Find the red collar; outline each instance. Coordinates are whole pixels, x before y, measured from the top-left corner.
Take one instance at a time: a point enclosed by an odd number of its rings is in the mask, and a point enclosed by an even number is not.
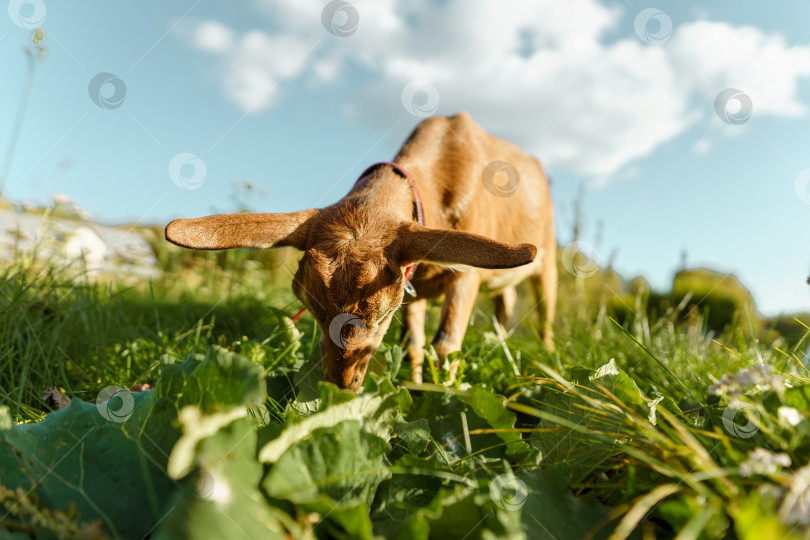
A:
[[[408,181],[413,193],[415,201],[417,224],[424,226],[424,215],[421,197],[415,183],[412,178],[404,169],[394,162],[378,162],[368,167],[359,177],[357,181],[367,176],[377,168],[381,166],[391,166],[395,172]],[[416,292],[410,280],[418,264],[416,263],[410,265],[406,268],[404,278],[406,283],[405,287],[405,291],[412,296],[416,296]],[[302,308],[299,312],[294,315],[291,320],[295,323],[301,317],[307,308]]]

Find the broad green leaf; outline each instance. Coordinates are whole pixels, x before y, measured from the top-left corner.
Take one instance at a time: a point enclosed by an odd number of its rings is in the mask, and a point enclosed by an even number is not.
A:
[[[245,357],[228,351],[220,347],[211,347],[207,352],[205,358],[191,374],[193,379],[199,382],[202,393],[200,407],[205,413],[238,405],[255,405],[263,402],[266,394],[263,371],[261,367],[253,363]]]
[[[462,392],[447,390],[441,393],[432,392],[421,397],[408,415],[409,420],[427,419],[432,436],[443,452],[447,453],[449,460],[460,459],[470,455],[466,448],[464,422],[462,415],[466,416],[467,430],[470,434],[471,451],[482,453],[484,457],[500,459],[506,457],[513,459],[520,459],[528,454],[530,449],[518,432],[514,431],[516,416],[505,407],[505,398],[485,388],[474,387],[470,390]]]
[[[602,521],[609,510],[592,496],[574,497],[568,486],[566,475],[553,469],[521,470],[516,476],[509,473],[481,480],[476,488],[438,476],[407,474],[418,469],[400,467],[398,463],[393,477],[381,485],[375,504],[375,512],[372,516],[376,532],[387,537],[425,538],[424,526],[429,527],[430,537],[505,538],[536,538],[554,540],[580,539],[588,532],[596,532],[595,538],[606,538],[612,528],[598,528],[611,523]],[[430,465],[424,463],[422,471],[430,471]],[[407,457],[412,466],[415,458]]]
[[[523,440],[520,433],[508,430],[514,427],[516,418],[514,413],[507,409],[505,405],[506,399],[487,389],[480,387],[473,387],[471,390],[460,395],[461,399],[471,407],[476,415],[494,428],[505,430],[497,432],[497,437],[506,443],[506,455],[512,458],[519,458],[525,456],[529,451],[529,447]]]
[[[319,410],[320,406],[320,391],[319,387],[322,382],[322,372],[320,360],[315,358],[311,358],[301,366],[300,370],[294,375],[294,383],[296,391],[296,399],[290,404],[290,408],[299,414],[306,415],[313,413]]]
[[[112,415],[102,416],[105,408],[73,398],[68,407],[51,413],[40,423],[13,425],[8,417],[0,419],[0,477],[4,486],[32,489],[43,506],[63,511],[75,504],[83,522],[102,520],[109,533],[126,537],[142,537],[164,516],[166,503],[179,486],[166,475],[168,456],[181,434],[176,423],[178,411],[186,405],[195,405],[206,411],[224,411],[261,403],[265,397],[261,369],[244,358],[217,347],[212,347],[205,356],[192,354],[184,363],[175,362],[164,365],[154,390],[138,393],[120,392],[108,401],[110,411],[117,412],[123,423],[118,423]]]
[[[646,403],[642,393],[633,380],[625,373],[619,369],[614,359],[610,359],[607,363],[597,368],[593,374],[588,377],[588,380],[595,384],[593,386],[603,391],[608,392],[617,398],[623,403],[628,406],[643,407]]]
[[[318,412],[321,412],[333,406],[350,401],[356,398],[356,394],[348,390],[341,389],[333,384],[321,381],[318,385],[320,400]]]
[[[388,538],[462,538],[477,539],[482,538],[495,539],[523,540],[527,537],[521,529],[519,512],[509,513],[495,507],[488,493],[482,488],[473,488],[467,485],[452,483],[446,487],[442,487],[429,498],[424,493],[414,498],[409,511],[404,511],[407,507],[407,501],[379,510],[374,516],[375,532]]]
[[[275,463],[285,451],[295,444],[309,437],[316,429],[333,427],[345,420],[361,418],[367,415],[371,415],[378,409],[383,399],[379,396],[363,396],[334,406],[324,411],[308,417],[294,424],[287,426],[280,436],[266,444],[259,452],[259,461],[267,463]]]
[[[396,380],[400,371],[403,359],[403,350],[398,346],[394,346],[385,352],[385,362],[386,360],[385,376],[391,380]]]
[[[129,437],[136,441],[143,453],[151,460],[163,468],[167,466],[168,455],[181,434],[175,420],[183,406],[194,405],[206,413],[242,406],[247,407],[260,405],[265,400],[265,386],[262,369],[244,357],[215,346],[210,348],[205,355],[192,355],[184,362],[164,365],[154,390],[150,392],[150,405],[135,410],[130,418],[124,423],[123,428]]]
[[[0,477],[5,487],[32,490],[42,505],[51,509],[66,510],[74,504],[83,522],[102,520],[108,533],[128,537],[142,537],[162,516],[163,508],[176,487],[163,471],[148,460],[133,441],[129,440],[118,423],[109,420],[101,415],[96,405],[73,399],[68,407],[51,413],[40,423],[15,425],[0,431]],[[148,408],[149,393],[132,394],[135,409]],[[7,416],[0,424],[9,425]]]
[[[338,501],[352,501],[359,500],[369,505],[378,484],[390,476],[390,468],[385,457],[391,447],[386,440],[365,431],[360,420],[345,420],[333,425],[315,428],[305,439],[296,441],[282,453],[271,468],[262,485],[269,496],[298,503],[316,500],[323,493]]]
[[[597,539],[606,538],[611,531],[611,527],[606,527],[603,521],[609,509],[599,503],[593,495],[586,495],[582,497],[574,497],[569,487],[566,475],[555,469],[529,471],[523,470],[514,475],[525,487],[525,500],[515,512],[520,512],[522,526],[528,537],[546,540],[577,540],[591,533],[596,533],[592,538]],[[506,494],[495,489],[493,499],[496,505],[507,506]],[[504,490],[511,484],[505,483]]]
[[[418,454],[424,452],[427,448],[430,442],[430,429],[428,421],[423,418],[410,422],[401,422],[394,425],[394,433],[403,440],[411,452]]]
[[[784,394],[784,404],[800,411],[810,412],[810,385],[800,385],[786,390]]]
[[[388,538],[427,538],[428,529],[426,514],[420,510],[428,507],[437,497],[442,489],[449,490],[460,484],[469,487],[476,485],[464,477],[456,475],[435,455],[425,458],[406,455],[396,461],[392,477],[379,486],[372,508],[372,517],[375,532]]]
[[[380,536],[374,536],[372,529],[372,523],[369,517],[369,508],[361,501],[349,501],[338,504],[329,497],[325,495],[316,500],[300,504],[298,508],[302,511],[316,513],[321,519],[313,525],[313,532],[320,538],[355,540],[371,540]]]
[[[402,409],[410,406],[411,401],[407,390],[402,389],[386,394],[365,394],[359,397],[341,390],[331,384],[321,383],[321,393],[322,397],[319,401],[319,411],[294,423],[288,424],[278,437],[264,444],[259,453],[259,461],[273,463],[278,460],[283,453],[294,444],[307,438],[317,429],[335,426],[345,420],[357,419],[362,420],[363,430],[387,441],[390,437],[394,422]],[[394,388],[383,385],[379,388],[384,392]]]
[[[167,472],[170,477],[176,479],[184,477],[192,466],[195,458],[195,452],[197,444],[204,439],[212,436],[218,432],[221,428],[230,424],[235,420],[246,416],[248,410],[244,407],[236,407],[226,412],[203,415],[196,406],[187,406],[180,410],[178,418],[183,430],[183,434],[175,444],[169,457]]]
[[[212,433],[199,437],[194,452],[190,488],[176,494],[167,506],[164,518],[159,524],[153,536],[156,540],[169,540],[180,538],[191,540],[206,540],[212,538],[279,538],[299,537],[303,534],[300,526],[282,510],[268,505],[259,489],[263,467],[255,460],[256,436],[256,424],[252,418],[240,418],[229,422],[224,415],[215,413],[214,419],[200,418],[203,424],[218,426]],[[199,429],[189,422],[191,414],[187,414],[184,437],[189,433],[199,434]]]

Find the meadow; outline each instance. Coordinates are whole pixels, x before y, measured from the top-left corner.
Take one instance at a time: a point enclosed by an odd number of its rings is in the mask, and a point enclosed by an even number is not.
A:
[[[289,318],[300,308],[288,285],[295,253],[242,251],[194,253],[167,246],[157,228],[149,233],[164,274],[159,280],[89,278],[81,265],[61,269],[24,255],[0,269],[0,488],[3,538],[557,538],[806,538],[810,533],[810,377],[804,352],[810,330],[798,320],[789,339],[755,325],[749,314],[736,313],[721,332],[687,290],[666,304],[641,286],[617,291],[617,277],[606,270],[575,276],[562,268],[555,352],[539,344],[532,304],[521,303],[508,336],[497,333],[489,300],[482,293],[463,345],[458,379],[448,387],[433,360],[423,385],[409,382],[398,329],[391,328],[361,393],[355,395],[319,381],[317,327],[308,314],[294,324]],[[438,307],[429,312],[429,330],[435,329]]]

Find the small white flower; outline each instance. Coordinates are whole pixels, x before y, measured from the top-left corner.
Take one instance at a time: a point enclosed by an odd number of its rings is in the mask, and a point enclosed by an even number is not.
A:
[[[747,370],[741,370],[734,376],[734,380],[742,387],[750,387],[755,385],[758,378],[756,372]]]
[[[711,386],[709,390],[712,394],[729,398],[739,395],[748,390],[771,391],[779,393],[783,392],[785,387],[784,381],[782,376],[778,374],[769,374],[770,368],[762,364],[758,364],[750,370],[744,369],[739,371],[735,374],[724,374],[721,379]]]
[[[711,386],[709,390],[712,394],[720,396],[739,394],[737,386],[731,374],[724,374],[721,379]]]
[[[781,453],[777,454],[763,448],[759,447],[749,453],[746,461],[740,464],[740,474],[744,477],[748,477],[755,474],[764,475],[775,474],[780,468],[791,466],[791,459],[787,453]]]
[[[777,501],[781,500],[786,491],[785,488],[774,484],[765,483],[759,485],[757,489],[763,498],[771,498]]]
[[[778,408],[778,418],[780,423],[784,425],[792,427],[797,426],[801,422],[802,418],[801,412],[792,407],[783,406]]]
[[[788,483],[788,491],[784,498],[779,511],[779,516],[782,521],[787,524],[801,524],[805,525],[810,524],[810,466],[806,465],[800,469],[793,475]]]

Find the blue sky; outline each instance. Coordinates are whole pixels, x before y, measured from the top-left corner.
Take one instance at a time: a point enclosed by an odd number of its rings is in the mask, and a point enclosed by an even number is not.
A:
[[[586,221],[582,238],[625,276],[645,275],[655,287],[666,289],[685,249],[689,266],[704,265],[735,274],[753,290],[759,309],[767,315],[809,309],[810,291],[803,279],[810,273],[810,193],[808,187],[810,116],[810,5],[806,2],[604,2],[589,0],[520,2],[359,0],[334,11],[332,34],[322,22],[327,1],[238,0],[234,1],[57,2],[12,0],[0,15],[0,150],[3,161],[28,64],[21,49],[30,44],[31,26],[42,23],[48,57],[37,65],[34,86],[4,192],[12,200],[46,203],[55,192],[70,195],[102,222],[164,223],[171,219],[234,210],[234,182],[249,180],[267,192],[250,200],[253,209],[273,212],[328,205],[340,197],[369,163],[390,159],[422,116],[468,110],[487,130],[514,141],[541,158],[551,177],[561,244],[571,241],[571,206],[580,185],[584,186]],[[88,88],[100,72],[114,75],[119,89],[108,83],[92,99]],[[737,96],[716,106],[716,97],[727,88],[739,89]]]

